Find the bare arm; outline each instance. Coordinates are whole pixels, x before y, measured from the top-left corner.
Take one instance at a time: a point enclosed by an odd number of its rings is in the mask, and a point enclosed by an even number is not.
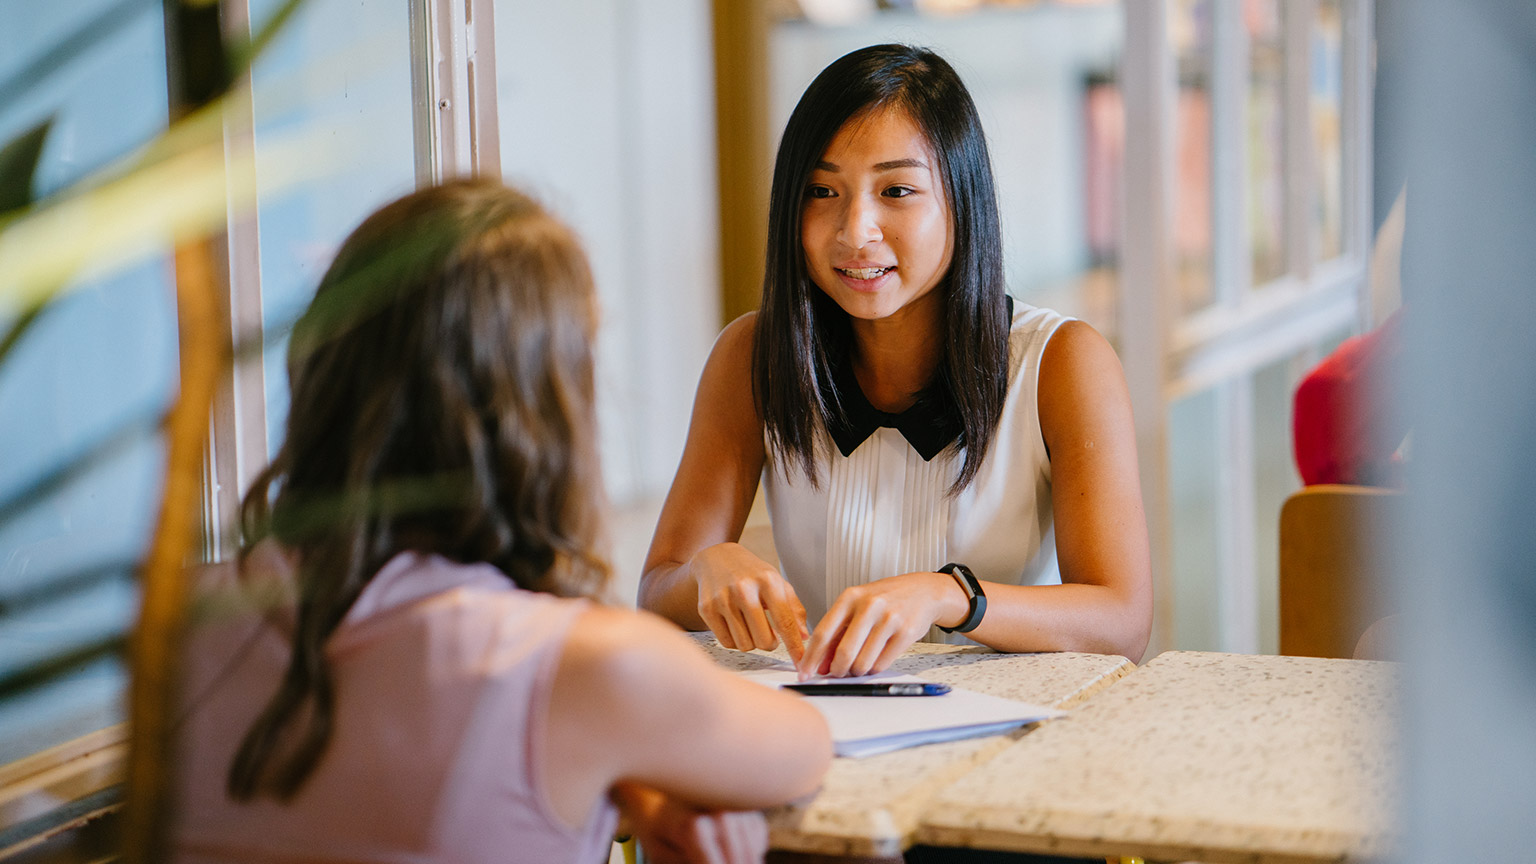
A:
[[[1042,357],[1038,394],[1041,428],[1050,454],[1057,551],[1063,582],[1062,586],[1014,586],[985,584],[989,605],[982,624],[968,636],[1004,651],[1072,650],[1119,654],[1138,661],[1150,637],[1152,606],[1150,551],[1139,483],[1134,427],[1129,396],[1118,359],[1105,339],[1084,322],[1067,322],[1051,338]]]
[[[776,570],[738,544],[765,461],[763,429],[752,394],[751,357],[755,318],[751,313],[736,320],[723,331],[711,353],[700,382],[683,457],[662,511],[640,582],[638,605],[691,630],[711,629],[725,647],[772,649],[782,634],[793,655],[798,657],[805,615],[793,590]]]
[[[584,612],[573,627],[562,654],[550,700],[545,773],[557,811],[573,825],[581,823],[595,802],[622,780],[645,785],[704,809],[753,810],[778,804],[814,791],[832,756],[829,733],[822,717],[804,699],[741,679],[717,666],[670,625],[648,614],[614,609],[594,609]]]

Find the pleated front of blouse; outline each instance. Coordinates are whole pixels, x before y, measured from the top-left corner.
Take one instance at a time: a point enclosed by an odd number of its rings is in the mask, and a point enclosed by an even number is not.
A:
[[[982,580],[1012,584],[1051,584],[1061,581],[1055,565],[1049,463],[1039,425],[1037,391],[1040,358],[1051,335],[1067,318],[1057,312],[1021,305],[1015,309],[1010,341],[1009,386],[999,427],[974,482],[955,496],[947,494],[966,455],[953,445],[926,461],[896,428],[879,427],[845,457],[826,434],[818,444],[819,483],[813,484],[797,467],[785,464],[770,450],[763,477],[780,567],[806,607],[812,627],[843,590],[881,578],[912,572],[931,572],[953,560],[968,565]]]

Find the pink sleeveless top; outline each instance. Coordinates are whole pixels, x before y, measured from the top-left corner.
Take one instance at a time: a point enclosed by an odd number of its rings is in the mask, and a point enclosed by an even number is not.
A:
[[[246,731],[275,691],[290,654],[285,637],[261,618],[248,592],[235,588],[232,565],[204,571],[226,588],[202,614],[206,623],[190,638],[179,740],[179,806],[172,838],[180,862],[588,862],[606,861],[617,814],[606,800],[596,802],[581,828],[568,827],[552,809],[541,773],[549,693],[566,631],[585,603],[521,590],[490,565],[459,565],[437,557],[402,552],[376,575],[333,636],[327,650],[337,690],[334,732],[328,749],[307,782],[288,805],[265,798],[239,805],[225,795],[225,774]],[[246,575],[285,574],[290,566],[275,545],[253,550]]]

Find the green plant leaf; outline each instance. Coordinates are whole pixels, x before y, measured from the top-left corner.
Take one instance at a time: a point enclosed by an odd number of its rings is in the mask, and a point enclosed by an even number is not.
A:
[[[54,118],[50,117],[15,137],[0,149],[0,213],[19,209],[31,203],[33,199],[32,190],[35,173],[46,138],[54,122]]]
[[[363,488],[295,497],[272,525],[255,527],[265,528],[289,541],[325,536],[358,520],[384,515],[395,516],[466,506],[473,493],[473,477],[466,469],[387,480]],[[261,537],[247,537],[247,543],[255,543]]]
[[[83,666],[105,657],[124,657],[127,646],[126,636],[113,635],[76,646],[58,654],[34,666],[26,667],[0,676],[0,700],[6,700],[14,695],[60,678],[78,670]]]
[[[32,64],[0,82],[0,111],[50,76],[64,68],[106,39],[130,24],[137,15],[160,5],[153,0],[123,0],[89,20],[40,53]],[[285,0],[255,35],[230,37],[221,47],[228,73],[215,92],[207,95],[211,101],[227,94],[232,84],[250,71],[251,66],[283,31],[307,0]],[[34,168],[41,148],[41,139],[54,121],[50,119],[12,140],[0,154],[0,215],[31,203],[31,174],[20,187],[25,196],[18,204],[12,193],[11,148],[26,142],[34,135],[39,135],[36,151],[32,153],[30,163]],[[144,157],[162,149],[163,135],[146,147],[134,146]],[[218,0],[180,0],[187,6],[197,8],[213,5]],[[202,112],[222,125],[222,113],[216,110]],[[88,179],[74,188],[98,181],[100,176]],[[113,171],[91,172],[106,177]],[[6,220],[0,217],[0,230],[4,229]]]
[[[19,587],[11,586],[0,592],[0,619],[21,614],[77,593],[114,580],[132,580],[140,563],[136,557],[98,561],[89,565],[49,573],[44,577],[27,579],[28,584]]]
[[[254,206],[256,153],[250,145],[227,152],[221,139],[217,105],[189,117],[191,136],[184,136],[181,122],[163,136],[169,148],[156,145],[149,148],[153,155],[111,172],[106,178],[88,178],[65,193],[52,195],[13,217],[0,216],[0,318],[19,314],[81,284],[81,279],[111,271],[150,254],[163,254],[166,245],[196,239],[227,224],[229,210]],[[271,195],[324,175],[367,144],[361,133],[340,136],[332,129],[315,127],[267,135],[263,149],[262,195]]]

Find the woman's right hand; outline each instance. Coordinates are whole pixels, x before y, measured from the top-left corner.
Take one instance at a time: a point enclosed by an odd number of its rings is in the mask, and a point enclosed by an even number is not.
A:
[[[806,626],[806,613],[793,588],[776,570],[737,542],[726,542],[704,548],[693,556],[689,570],[696,582],[699,615],[723,647],[745,651],[755,648],[772,651],[782,639],[793,662],[799,664],[809,632]]]

